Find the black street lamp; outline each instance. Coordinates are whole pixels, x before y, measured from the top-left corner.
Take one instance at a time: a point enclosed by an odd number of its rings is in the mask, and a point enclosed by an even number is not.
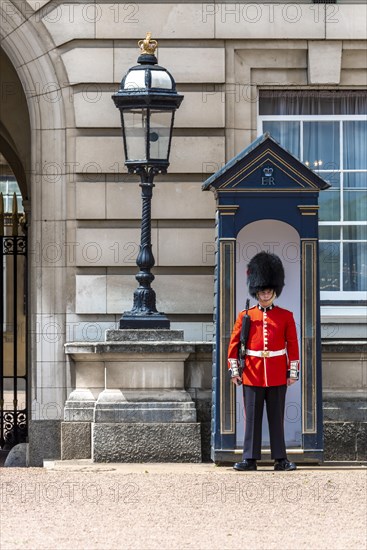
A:
[[[154,185],[153,181],[156,174],[167,172],[175,112],[183,100],[183,96],[177,93],[175,81],[169,72],[158,64],[155,54],[157,42],[151,39],[151,33],[147,33],[146,39],[138,42],[142,52],[137,61],[140,64],[129,69],[121,82],[119,91],[111,97],[120,111],[126,163],[129,173],[140,174],[142,194],[142,216],[140,248],[136,263],[140,270],[136,277],[139,285],[134,294],[132,311],[124,312],[119,323],[119,327],[132,329],[137,328],[170,328],[170,322],[164,314],[157,311],[155,291],[150,287],[155,276],[150,272],[155,263],[151,242],[151,202]]]

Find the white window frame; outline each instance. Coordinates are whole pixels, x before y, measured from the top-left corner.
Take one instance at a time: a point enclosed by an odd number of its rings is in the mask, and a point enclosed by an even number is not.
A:
[[[327,121],[331,122],[356,121],[366,121],[366,114],[358,115],[259,115],[259,100],[257,103],[258,110],[257,117],[257,133],[259,137],[264,133],[263,128],[263,122],[267,121],[276,122],[285,122],[289,121],[306,122],[320,122]],[[335,300],[339,301],[366,300],[367,294],[365,291],[321,291],[320,296],[321,300]],[[343,206],[343,193],[344,189],[343,182],[343,174],[352,172],[367,173],[367,169],[363,170],[344,170],[343,163],[342,130],[341,124],[340,139],[340,168],[334,171],[340,173],[340,201],[341,213],[344,213]],[[367,226],[367,221],[323,221],[319,222],[319,226],[336,226],[340,227],[347,226]],[[344,242],[359,242],[357,243],[367,242],[364,240],[343,240],[343,234],[338,241],[324,240],[319,242],[338,242],[340,245],[340,281],[341,289],[343,286],[343,253],[342,246]],[[303,162],[303,123],[300,126],[300,148],[301,162]],[[322,177],[322,173],[329,173],[334,170],[318,170],[317,172]]]

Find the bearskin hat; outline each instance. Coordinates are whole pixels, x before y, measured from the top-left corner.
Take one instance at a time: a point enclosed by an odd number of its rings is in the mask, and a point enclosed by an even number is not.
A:
[[[263,251],[254,256],[250,261],[248,265],[247,275],[248,277],[247,282],[250,295],[255,298],[259,291],[269,288],[274,290],[277,296],[281,296],[280,295],[284,286],[284,279],[285,277],[283,264],[278,256],[274,254]]]

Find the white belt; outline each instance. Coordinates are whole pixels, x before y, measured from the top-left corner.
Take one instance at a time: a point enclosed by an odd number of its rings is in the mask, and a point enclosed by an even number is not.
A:
[[[270,351],[266,350],[256,351],[248,349],[246,349],[246,355],[260,357],[266,358],[267,357],[271,357],[280,356],[286,354],[286,350],[284,349],[274,351]]]

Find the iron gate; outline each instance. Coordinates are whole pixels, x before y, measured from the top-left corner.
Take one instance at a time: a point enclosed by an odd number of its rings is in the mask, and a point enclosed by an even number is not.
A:
[[[11,213],[4,213],[4,201],[2,193],[0,193],[0,289],[1,296],[0,319],[0,449],[4,450],[9,449],[18,443],[26,441],[27,433],[27,413],[28,407],[27,376],[27,303],[26,295],[27,285],[27,244],[25,214],[18,214],[17,198],[14,192]]]

